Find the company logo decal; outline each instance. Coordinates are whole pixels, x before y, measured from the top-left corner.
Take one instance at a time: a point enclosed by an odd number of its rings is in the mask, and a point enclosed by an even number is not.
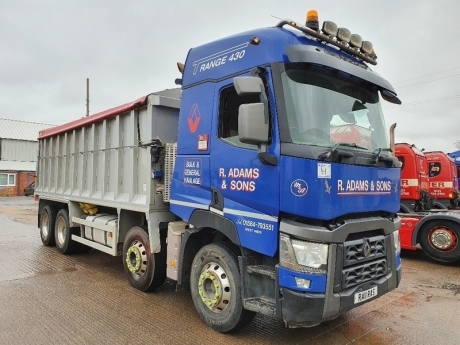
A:
[[[347,196],[370,195],[391,195],[391,190],[392,192],[394,186],[392,186],[391,181],[377,180],[378,181],[370,180],[337,180],[337,195],[342,196]]]
[[[245,54],[245,49],[248,47],[249,43],[248,42],[229,48],[193,62],[194,70],[192,75],[217,67],[224,65],[227,61],[232,62],[243,58]]]
[[[197,129],[201,119],[200,110],[199,112],[198,104],[196,103],[194,104],[193,104],[187,120],[188,122],[189,129],[191,133],[195,133]]]
[[[305,196],[308,191],[308,185],[305,181],[301,179],[297,179],[291,183],[291,187],[290,187],[292,194],[298,197]]]
[[[326,179],[325,181],[325,188],[326,188],[325,192],[329,194],[330,194],[331,190],[332,185],[331,187]]]
[[[363,247],[363,253],[365,258],[368,258],[371,252],[371,247],[368,240],[367,239]]]

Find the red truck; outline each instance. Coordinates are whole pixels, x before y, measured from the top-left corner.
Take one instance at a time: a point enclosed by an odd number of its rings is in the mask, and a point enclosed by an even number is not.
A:
[[[401,163],[401,207],[399,216],[401,217],[400,239],[401,249],[417,250],[417,244],[431,258],[440,262],[452,262],[460,260],[460,213],[446,209],[455,207],[454,199],[458,192],[457,174],[455,164],[448,156],[441,152],[424,153],[413,145],[405,143],[397,143],[395,147],[395,155]]]
[[[428,163],[429,179],[429,191],[436,199],[434,208],[441,209],[455,209],[459,207],[460,203],[460,195],[458,189],[458,184],[457,167],[454,160],[445,153],[438,151],[431,152],[424,152]]]
[[[417,243],[421,248],[428,256],[437,261],[442,262],[452,262],[460,260],[460,212],[455,212],[438,210],[438,212],[421,212],[414,214],[401,214],[400,243],[402,249],[417,250]]]
[[[433,208],[435,200],[429,191],[429,185],[428,164],[427,159],[424,153],[413,145],[405,143],[397,143],[395,146],[395,155],[401,163],[401,202],[400,213],[409,213],[429,210]]]

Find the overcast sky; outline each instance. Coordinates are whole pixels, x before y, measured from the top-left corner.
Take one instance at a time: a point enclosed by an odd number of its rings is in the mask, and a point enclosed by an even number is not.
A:
[[[255,28],[273,26],[279,21],[276,17],[304,22],[306,12],[310,9],[318,10],[320,21],[331,20],[372,42],[378,57],[378,65],[372,68],[392,83],[403,104],[399,106],[384,102],[387,128],[396,121],[396,141],[412,143],[429,151],[438,150],[449,152],[456,150],[453,144],[460,138],[460,0],[356,0],[340,1],[312,0],[308,1],[292,0],[205,0],[111,0],[0,0],[0,118],[12,119],[58,125],[82,117],[86,112],[86,78],[90,78],[90,115],[123,104],[155,91],[176,87],[174,79],[180,77],[176,65],[177,61],[184,62],[189,49],[212,40]]]

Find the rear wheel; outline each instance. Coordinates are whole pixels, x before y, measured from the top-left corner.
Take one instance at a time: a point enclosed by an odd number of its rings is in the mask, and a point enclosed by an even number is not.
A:
[[[426,254],[435,260],[443,262],[452,262],[460,260],[460,224],[446,220],[430,221],[423,225],[420,234],[420,245]]]
[[[224,242],[220,242],[207,245],[200,249],[193,260],[190,279],[191,294],[194,305],[202,321],[210,327],[219,332],[229,332],[235,330],[251,321],[255,314],[254,312],[245,310],[243,306],[241,287],[241,278],[237,259],[238,253],[238,249],[232,244]]]
[[[151,248],[148,235],[145,229],[141,227],[132,227],[126,236],[123,246],[123,262],[125,274],[130,284],[135,288],[142,291],[152,291],[160,287],[166,281],[166,239],[164,234],[160,231],[161,245],[161,253],[151,253]]]
[[[55,226],[56,211],[55,208],[49,205],[43,206],[40,216],[40,235],[43,245],[48,246],[54,246],[55,244],[54,226]]]
[[[69,217],[67,209],[61,209],[58,213],[56,217],[55,226],[55,236],[56,246],[62,254],[70,254],[78,252],[81,247],[81,244],[71,239],[71,234],[78,234],[80,227],[70,227]]]

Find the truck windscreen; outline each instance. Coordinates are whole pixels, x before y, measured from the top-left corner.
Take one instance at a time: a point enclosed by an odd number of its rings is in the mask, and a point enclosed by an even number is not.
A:
[[[330,68],[326,68],[305,63],[286,63],[281,70],[281,77],[288,124],[290,136],[293,144],[332,147],[339,143],[349,144],[348,148],[354,150],[368,150],[389,149],[389,143],[377,86],[370,83]]]

